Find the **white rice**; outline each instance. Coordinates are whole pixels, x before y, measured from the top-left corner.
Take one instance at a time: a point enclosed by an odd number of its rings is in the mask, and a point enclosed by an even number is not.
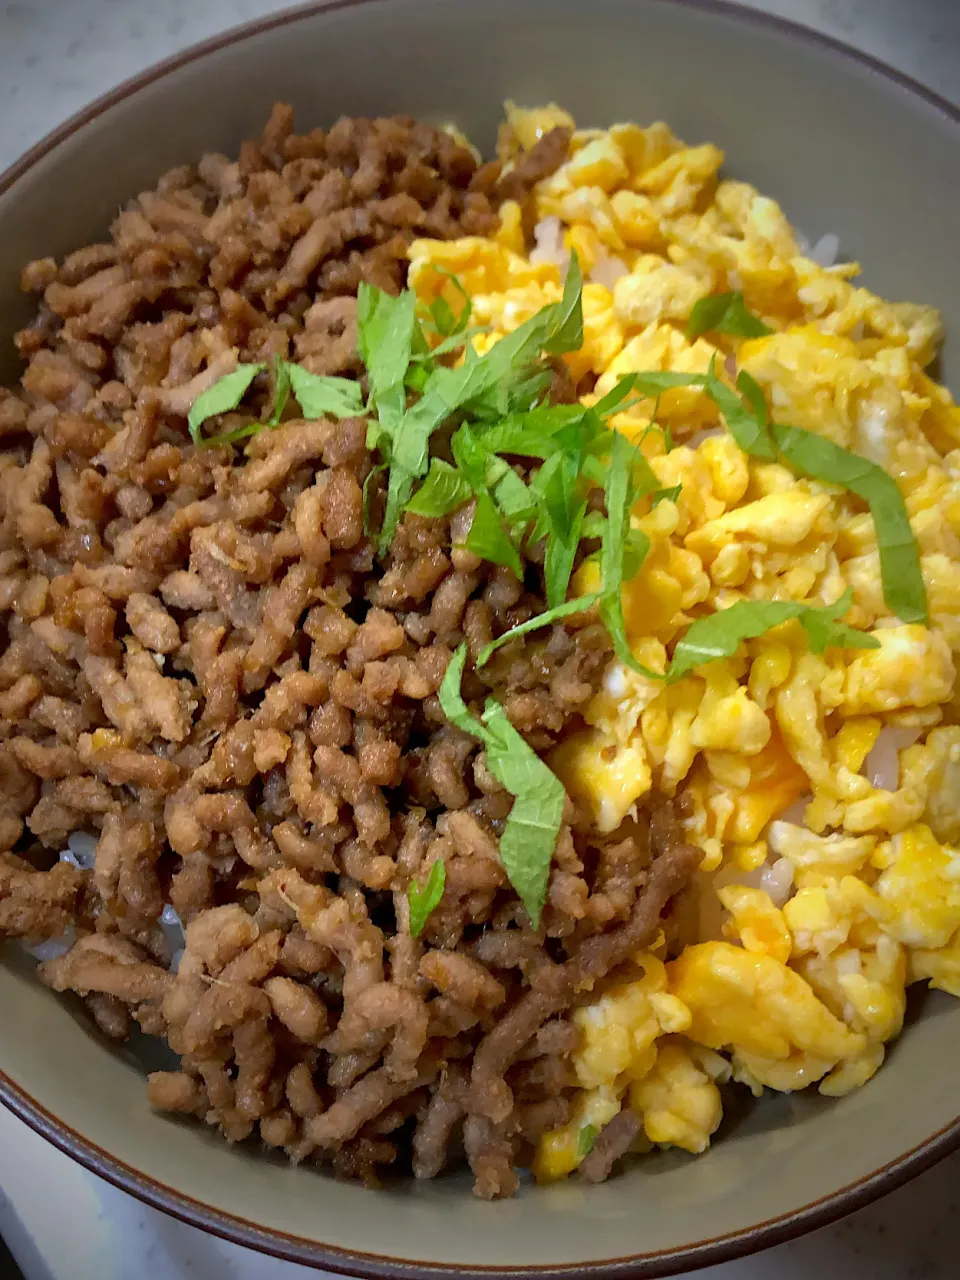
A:
[[[98,838],[85,832],[79,831],[71,834],[67,840],[68,850],[60,854],[60,861],[67,861],[84,870],[92,870],[94,866]]]
[[[170,966],[170,971],[176,973],[184,951],[185,941],[184,927],[181,919],[175,909],[169,904],[165,904],[160,917],[161,927],[171,955]]]
[[[58,938],[48,939],[33,945],[22,943],[23,949],[40,963],[57,958],[70,950],[76,941],[76,932],[72,925],[65,933]]]
[[[612,292],[617,280],[629,274],[629,268],[618,258],[614,256],[605,256],[598,260],[590,274],[590,282],[602,285]]]
[[[825,268],[835,265],[838,259],[840,244],[838,236],[831,231],[821,236],[819,240],[811,246],[808,256],[813,261]]]
[[[869,400],[862,408],[857,420],[857,443],[861,454],[881,466],[885,465],[888,452],[888,434],[887,429],[890,413],[888,407]]]
[[[566,271],[570,260],[570,254],[564,243],[565,229],[560,219],[555,216],[549,216],[538,221],[534,228],[534,246],[529,255],[529,261],[533,264],[556,264],[563,275]],[[629,269],[624,262],[615,256],[605,255],[598,260],[589,276],[590,282],[602,285],[612,291],[617,280],[629,273]]]
[[[812,243],[802,232],[795,230],[794,235],[800,254],[825,268],[835,265],[838,261],[840,245],[839,237],[834,232],[828,232]]]
[[[899,785],[899,752],[917,741],[921,735],[921,729],[886,725],[882,728],[873,747],[865,759],[863,770],[863,774],[874,788],[889,791],[896,791]]]
[[[529,261],[534,264],[547,263],[555,263],[564,273],[569,262],[570,256],[564,245],[564,228],[558,217],[548,217],[539,221],[534,228],[535,247],[529,253]]]
[[[722,427],[716,426],[702,429],[696,432],[687,440],[682,443],[690,449],[697,449],[702,442],[713,437],[726,435],[726,429]]]
[[[781,857],[772,863],[764,863],[760,870],[760,888],[766,892],[777,907],[782,907],[791,895],[794,879],[794,867],[789,859]]]

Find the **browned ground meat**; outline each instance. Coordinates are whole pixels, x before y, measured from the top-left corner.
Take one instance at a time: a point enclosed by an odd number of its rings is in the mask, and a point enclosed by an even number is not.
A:
[[[579,1169],[580,1175],[591,1182],[602,1182],[608,1177],[617,1161],[625,1155],[642,1130],[642,1118],[626,1107],[608,1122],[597,1137],[593,1148],[583,1161]]]
[[[697,861],[664,805],[604,839],[568,804],[540,928],[534,932],[498,861],[498,837],[513,801],[490,774],[480,744],[447,723],[436,696],[453,650],[465,639],[472,658],[490,638],[544,608],[536,588],[462,550],[464,511],[439,521],[405,516],[383,563],[364,532],[363,488],[372,468],[364,422],[288,419],[239,450],[192,447],[184,419],[195,396],[240,362],[289,356],[317,373],[357,375],[355,290],[362,279],[394,292],[404,283],[409,240],[489,232],[499,198],[520,197],[565,157],[569,136],[554,130],[501,180],[446,133],[405,118],[339,121],[329,131],[295,135],[289,107],[276,106],[261,141],[169,173],[120,212],[107,242],[25,267],[23,287],[39,295],[37,319],[16,338],[27,365],[20,390],[0,393],[0,610],[6,635],[0,662],[0,934],[33,942],[76,930],[73,948],[39,968],[48,986],[83,997],[102,1032],[121,1040],[135,1022],[180,1054],[180,1070],[150,1076],[149,1103],[215,1124],[231,1142],[251,1136],[370,1184],[388,1164],[433,1178],[463,1149],[482,1197],[509,1195],[540,1134],[569,1118],[576,1032],[567,1015],[591,987],[648,942]],[[491,691],[533,747],[546,751],[577,724],[610,655],[605,630],[583,617],[505,648],[462,689],[474,706]],[[419,939],[410,937],[407,890],[442,858],[447,889]],[[55,861],[69,835],[82,830],[97,838],[92,868]],[[160,916],[170,904],[187,926],[177,965]],[[558,368],[556,398],[576,396],[568,375]]]
[[[546,133],[529,151],[520,154],[510,169],[499,178],[496,189],[502,199],[523,201],[536,184],[553,173],[566,159],[572,132],[569,128],[558,126]]]

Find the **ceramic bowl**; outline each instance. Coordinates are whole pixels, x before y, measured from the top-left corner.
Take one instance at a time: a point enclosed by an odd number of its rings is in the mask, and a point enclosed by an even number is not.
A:
[[[954,334],[960,333],[960,256],[955,249],[960,188],[960,114],[890,71],[797,28],[729,5],[667,0],[356,0],[287,13],[230,33],[151,70],[93,105],[25,156],[0,182],[0,377],[17,377],[10,336],[27,314],[16,287],[21,264],[42,254],[60,254],[101,237],[119,205],[170,168],[213,148],[228,152],[260,129],[275,98],[292,101],[301,127],[328,123],[339,114],[407,113],[439,121],[454,120],[489,151],[505,97],[524,103],[561,101],[583,125],[664,118],[686,139],[715,141],[727,150],[727,170],[777,198],[810,239],[835,231],[846,253],[863,263],[865,282],[884,296],[936,303]],[[841,1101],[785,1095],[738,1107],[703,1157],[661,1154],[596,1188],[573,1180],[492,1205],[473,1199],[465,1176],[368,1192],[305,1167],[291,1169],[249,1145],[231,1148],[211,1131],[150,1113],[145,1101],[146,1044],[109,1049],[79,1013],[38,985],[23,954],[8,946],[0,964],[0,1096],[15,1112],[76,1159],[132,1193],[198,1226],[275,1254],[355,1275],[376,1277],[528,1275],[597,1277],[659,1276],[711,1263],[771,1244],[843,1214],[892,1188],[960,1144],[956,1066],[960,1056],[960,1003],[925,997],[875,1080]],[[942,373],[960,391],[960,340],[951,340]]]

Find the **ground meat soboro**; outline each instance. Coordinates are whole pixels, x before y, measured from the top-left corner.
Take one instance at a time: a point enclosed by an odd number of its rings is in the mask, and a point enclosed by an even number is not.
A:
[[[582,992],[648,942],[697,861],[668,815],[601,839],[568,803],[540,929],[532,928],[498,860],[498,837],[513,800],[491,775],[478,742],[447,723],[436,696],[453,651],[465,640],[472,658],[492,637],[543,608],[543,600],[509,572],[461,550],[463,519],[403,518],[384,561],[364,533],[363,489],[372,467],[363,420],[285,420],[239,450],[192,447],[184,419],[196,396],[240,363],[291,357],[316,374],[358,375],[355,290],[365,280],[395,293],[404,283],[409,240],[489,232],[499,198],[517,198],[564,157],[568,138],[556,130],[504,181],[447,133],[405,118],[338,121],[329,132],[294,133],[290,108],[279,104],[260,141],[170,172],[121,211],[106,242],[26,266],[22,285],[39,296],[36,320],[16,337],[26,365],[20,390],[0,392],[0,603],[6,635],[0,663],[0,932],[32,942],[73,934],[73,946],[39,968],[50,987],[82,996],[103,1033],[123,1039],[135,1022],[180,1054],[180,1070],[149,1077],[150,1104],[215,1124],[230,1142],[250,1136],[373,1185],[387,1165],[432,1178],[463,1148],[483,1197],[511,1194],[540,1134],[568,1118],[575,1030],[567,1018]],[[586,619],[505,648],[463,691],[473,704],[491,690],[530,745],[546,751],[576,724],[609,655],[606,632]],[[410,936],[407,887],[442,858],[447,887],[420,938]],[[91,868],[56,861],[68,837],[79,830],[97,837]],[[185,946],[174,965],[165,924],[171,906],[185,924]]]

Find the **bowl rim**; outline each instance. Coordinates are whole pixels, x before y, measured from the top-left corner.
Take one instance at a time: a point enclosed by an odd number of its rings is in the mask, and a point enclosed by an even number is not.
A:
[[[788,1241],[833,1222],[885,1196],[960,1148],[960,1115],[913,1148],[865,1176],[792,1211],[744,1229],[664,1251],[633,1254],[598,1262],[540,1266],[461,1266],[388,1257],[333,1246],[256,1223],[193,1198],[132,1167],[65,1124],[0,1069],[0,1102],[44,1139],[91,1172],[149,1206],[222,1239],[291,1262],[369,1280],[494,1280],[498,1277],[531,1277],[535,1280],[653,1280],[738,1258]],[[63,142],[109,109],[183,67],[220,50],[323,13],[357,7],[386,0],[315,0],[237,25],[194,44],[144,69],[95,99],[45,135],[0,174],[0,197]],[[780,34],[889,82],[906,98],[919,99],[960,130],[960,106],[890,65],[825,33],[734,0],[646,0],[656,4],[714,14]]]

